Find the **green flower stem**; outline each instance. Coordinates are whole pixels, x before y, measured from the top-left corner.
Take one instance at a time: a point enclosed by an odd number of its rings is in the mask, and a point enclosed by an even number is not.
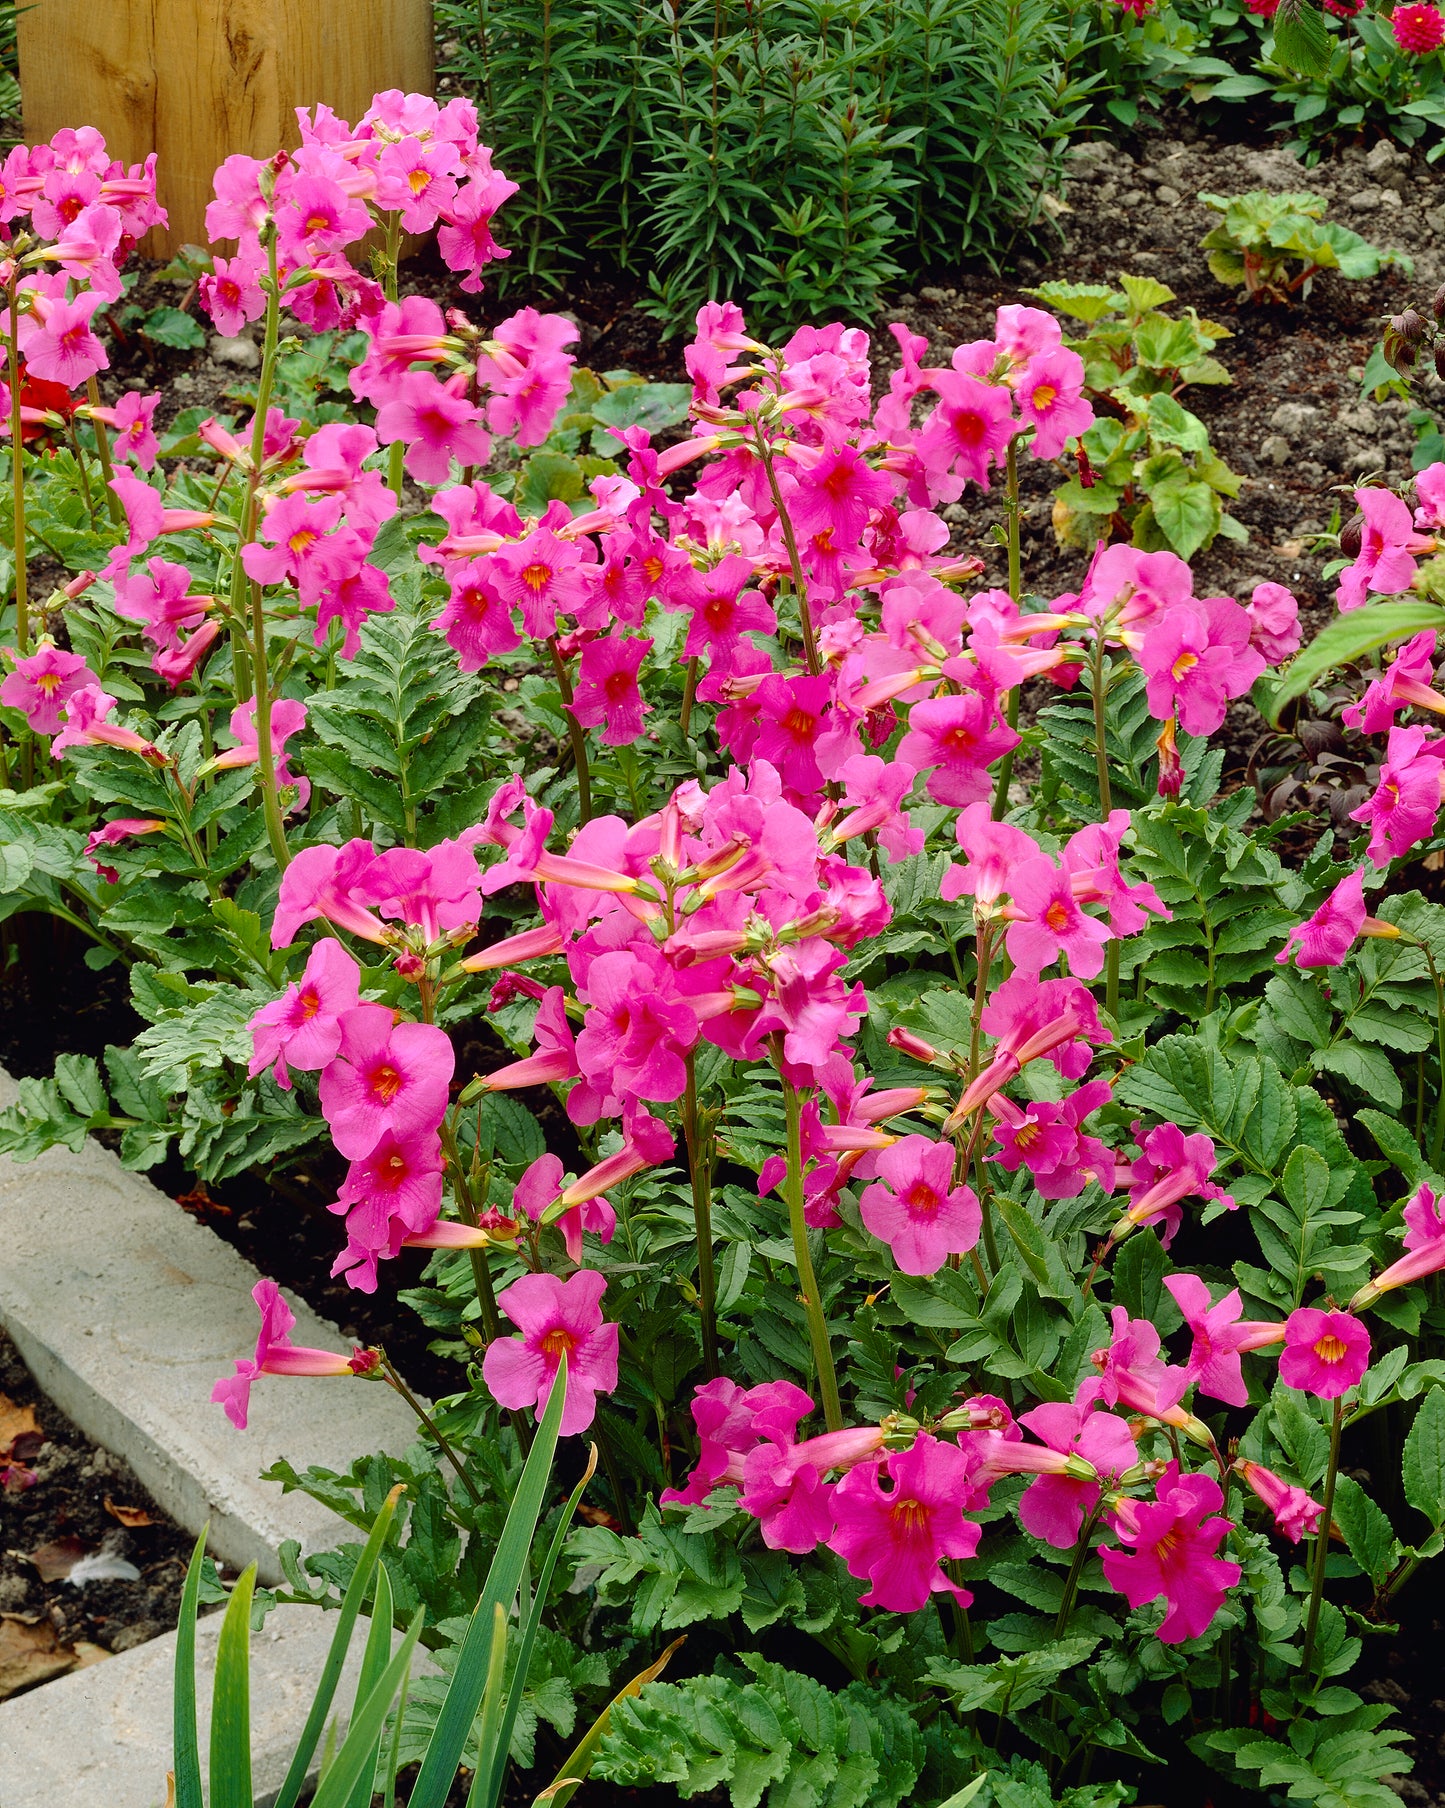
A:
[[[394,211],[387,214],[385,245],[381,275],[383,290],[387,300],[395,304],[398,294],[398,273],[401,231],[401,212]],[[388,485],[400,501],[402,493],[404,474],[405,443],[399,440],[390,445],[388,456]]]
[[[1112,806],[1107,750],[1105,662],[1104,636],[1101,628],[1095,635],[1091,665],[1091,681],[1097,782],[1100,800],[1100,821],[1107,823]],[[1120,944],[1117,937],[1112,937],[1106,945],[1106,1010],[1117,1019],[1119,995]]]
[[[801,1144],[801,1097],[795,1088],[781,1075],[786,1117],[787,1169],[785,1187],[794,1252],[814,1356],[827,1430],[842,1430],[843,1422],[835,1370],[821,1297],[810,1254],[804,1208],[803,1163]]]
[[[113,525],[119,528],[125,525],[124,511],[120,499],[110,487],[114,472],[107,429],[103,421],[96,419],[91,422],[96,436],[98,458],[101,468],[110,519]],[[93,409],[102,405],[97,376],[93,374],[87,380],[87,399]]]
[[[689,737],[691,716],[698,678],[699,659],[695,656],[687,661],[684,690],[679,717],[679,729],[685,739]]]
[[[10,387],[10,422],[12,465],[12,520],[15,569],[16,644],[19,655],[28,654],[30,636],[25,506],[23,428],[21,416],[21,384],[13,379],[19,368],[18,326],[19,322],[18,267],[13,265],[8,287],[8,368],[12,379]]]
[[[1436,1015],[1437,1047],[1439,1070],[1437,1077],[1437,1098],[1431,1144],[1431,1166],[1439,1169],[1445,1141],[1445,985],[1429,947],[1420,941],[1419,945],[1425,957],[1435,989],[1437,1005]]]
[[[1302,1670],[1307,1678],[1311,1672],[1322,1597],[1343,1425],[1343,1403],[1341,1397],[1334,1400],[1328,1461],[1319,1527],[1316,1539],[1302,1661]]]
[[[1021,514],[1017,443],[1016,434],[1009,442],[1006,458],[1006,490],[1005,497],[1009,595],[1016,606],[1022,595],[1021,534]],[[1010,748],[1003,756],[998,770],[991,809],[992,820],[1002,820],[1006,813],[1014,766],[1015,748]],[[1019,693],[1017,687],[1008,690],[1005,709],[1008,726],[1016,731],[1019,711]]]
[[[698,1288],[704,1370],[709,1381],[720,1375],[716,1319],[716,1289],[711,1222],[712,1140],[710,1127],[704,1125],[699,1113],[695,1069],[695,1050],[686,1057],[686,1081],[682,1117],[691,1184],[698,1257]]]
[[[472,1480],[458,1453],[416,1397],[409,1389],[387,1356],[381,1352],[381,1365],[387,1382],[409,1407],[427,1434],[448,1461],[476,1505],[483,1508],[486,1504],[485,1498]]]
[[[822,670],[794,528],[777,480],[773,451],[756,415],[750,417],[753,428],[754,442],[764,469],[788,555],[792,582],[798,605],[800,626],[807,672],[816,677]]]
[[[585,731],[577,719],[572,709],[574,693],[564,656],[555,634],[547,640],[567,722],[578,783],[580,825],[586,825],[592,818],[590,779]]]

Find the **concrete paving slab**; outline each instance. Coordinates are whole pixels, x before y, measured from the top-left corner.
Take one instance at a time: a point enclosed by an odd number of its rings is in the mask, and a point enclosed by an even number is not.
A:
[[[0,1704],[0,1808],[96,1808],[162,1808],[172,1756],[172,1712],[175,1633],[169,1634]],[[335,1614],[295,1606],[276,1608],[252,1640],[251,1699],[253,1768],[256,1808],[270,1808],[284,1778],[337,1622]],[[222,1615],[209,1615],[198,1624],[198,1718],[204,1767],[209,1739],[210,1685]],[[355,1632],[336,1702],[342,1725],[353,1698],[367,1624],[363,1619]]]
[[[209,1521],[211,1550],[237,1566],[257,1561],[263,1581],[280,1580],[273,1552],[282,1541],[295,1538],[308,1550],[336,1543],[342,1523],[320,1504],[257,1478],[279,1457],[340,1468],[373,1451],[404,1452],[415,1440],[415,1421],[384,1383],[347,1378],[263,1378],[253,1391],[249,1430],[239,1434],[208,1397],[216,1378],[253,1349],[258,1321],[249,1293],[258,1276],[244,1257],[93,1139],[77,1154],[57,1147],[29,1165],[0,1159],[0,1318],[40,1385],[94,1441],[127,1460],[162,1508],[193,1532]],[[340,1332],[289,1293],[296,1343],[345,1350]],[[15,1085],[0,1068],[0,1107],[14,1102]],[[85,1672],[65,1685],[81,1687]]]

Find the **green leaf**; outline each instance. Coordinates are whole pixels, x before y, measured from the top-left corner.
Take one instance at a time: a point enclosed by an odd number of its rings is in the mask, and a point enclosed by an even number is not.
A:
[[[204,330],[193,316],[174,307],[162,306],[152,311],[141,321],[139,330],[147,339],[174,349],[196,350],[204,348],[206,342]]]
[[[1405,1441],[1402,1457],[1402,1480],[1406,1500],[1437,1529],[1445,1523],[1445,1388],[1432,1387],[1422,1401]]]
[[[1351,1554],[1364,1572],[1377,1586],[1385,1580],[1397,1560],[1399,1548],[1388,1519],[1361,1485],[1350,1476],[1342,1474],[1337,1477],[1333,1516]]]
[[[692,399],[692,386],[682,383],[627,383],[598,398],[592,405],[590,412],[597,421],[610,428],[624,428],[640,424],[653,433],[679,425],[686,420]]]
[[[352,1791],[365,1774],[367,1765],[375,1763],[375,1752],[393,1702],[407,1674],[424,1621],[424,1613],[418,1609],[396,1653],[369,1696],[353,1718],[347,1736],[311,1801],[310,1808],[344,1808]],[[213,1793],[212,1808],[217,1808]]]
[[[385,1565],[376,1569],[374,1596],[369,1628],[351,1714],[353,1721],[381,1679],[389,1662],[394,1610],[393,1592]],[[368,1766],[364,1765],[346,1808],[371,1808],[380,1746],[379,1733]]]
[[[249,1677],[249,1627],[251,1603],[256,1581],[256,1564],[252,1564],[243,1572],[231,1594],[219,1637],[214,1678],[210,1749],[210,1808],[253,1808],[250,1738]]]
[[[1392,641],[1402,639],[1422,631],[1445,627],[1445,611],[1433,603],[1410,601],[1371,603],[1335,618],[1295,658],[1276,687],[1271,702],[1271,720],[1277,727],[1284,704],[1308,690],[1316,681],[1338,666],[1351,664]]]
[[[1174,551],[1186,559],[1193,557],[1218,530],[1222,510],[1217,495],[1208,484],[1196,480],[1181,483],[1171,482],[1148,490],[1155,520]]]
[[[204,1808],[196,1709],[196,1624],[202,1570],[204,1565],[208,1524],[197,1538],[185,1578],[177,1626],[173,1694],[173,1770],[175,1789],[174,1808]]]
[[[457,1664],[409,1801],[409,1808],[443,1808],[485,1690],[492,1635],[493,1610],[498,1606],[509,1612],[517,1593],[546,1495],[566,1393],[567,1365],[563,1357],[550,1395],[457,1660]]]
[[[1331,35],[1325,26],[1320,0],[1281,0],[1273,24],[1275,60],[1293,73],[1305,76],[1322,76],[1329,70],[1333,45]]]

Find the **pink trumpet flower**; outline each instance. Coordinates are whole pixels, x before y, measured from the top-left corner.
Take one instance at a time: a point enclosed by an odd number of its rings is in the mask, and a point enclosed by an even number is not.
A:
[[[981,1494],[970,1458],[958,1447],[921,1432],[910,1448],[857,1464],[841,1479],[832,1498],[836,1526],[829,1542],[853,1575],[871,1584],[860,1603],[902,1613],[920,1611],[933,1591],[949,1591],[965,1606],[973,1599],[941,1570],[942,1558],[967,1559],[975,1555],[981,1534],[980,1527],[962,1516]]]
[[[296,1321],[274,1281],[262,1278],[251,1291],[262,1318],[254,1359],[236,1359],[234,1375],[217,1380],[210,1399],[222,1406],[238,1431],[247,1429],[251,1385],[259,1374],[306,1376],[370,1375],[379,1371],[381,1359],[378,1351],[356,1347],[349,1356],[320,1349],[292,1345],[288,1336]]]
[[[1110,1522],[1126,1549],[1107,1547],[1100,1554],[1106,1579],[1136,1608],[1163,1596],[1167,1610],[1157,1636],[1166,1644],[1199,1637],[1209,1628],[1227,1593],[1242,1577],[1240,1565],[1215,1554],[1233,1524],[1222,1517],[1212,1517],[1223,1504],[1223,1493],[1214,1478],[1204,1473],[1182,1475],[1173,1461],[1157,1483],[1154,1503],[1121,1498],[1110,1515]]]
[[[1298,1308],[1286,1321],[1284,1343],[1279,1365],[1279,1378],[1285,1385],[1330,1401],[1341,1396],[1362,1379],[1369,1364],[1371,1341],[1368,1329],[1348,1312],[1315,1308]]]
[[[1247,1459],[1238,1459],[1232,1467],[1271,1512],[1279,1531],[1295,1545],[1305,1536],[1312,1536],[1318,1531],[1323,1508],[1300,1487],[1289,1484],[1264,1466]]]
[[[582,1269],[565,1281],[546,1273],[525,1274],[497,1296],[498,1308],[520,1328],[520,1336],[494,1339],[483,1357],[483,1378],[500,1405],[515,1410],[531,1406],[539,1414],[544,1413],[564,1357],[568,1363],[566,1397],[559,1433],[565,1436],[582,1432],[594,1421],[597,1393],[611,1393],[618,1381],[618,1326],[604,1322],[600,1303],[607,1284],[603,1275]]]
[[[31,654],[16,659],[15,669],[0,682],[0,703],[22,712],[31,731],[36,734],[55,735],[62,729],[62,708],[77,691],[88,686],[98,687],[99,680],[89,669],[83,656],[65,651],[48,640],[42,640]]]
[[[359,1005],[360,968],[336,939],[325,937],[314,945],[300,980],[287,987],[281,998],[257,1011],[250,1021],[254,1052],[247,1074],[253,1078],[270,1066],[278,1086],[289,1090],[291,1065],[303,1071],[320,1071],[334,1060],[341,1046],[343,1017]]]
[[[1440,1209],[1440,1197],[1429,1185],[1421,1184],[1404,1209],[1405,1234],[1404,1243],[1405,1253],[1357,1292],[1349,1303],[1349,1311],[1357,1312],[1371,1305],[1385,1293],[1445,1269],[1445,1218]]]

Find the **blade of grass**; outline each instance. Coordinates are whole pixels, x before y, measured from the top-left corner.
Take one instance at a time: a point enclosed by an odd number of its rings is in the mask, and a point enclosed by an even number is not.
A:
[[[209,1775],[211,1808],[254,1808],[251,1771],[249,1689],[249,1621],[257,1571],[254,1563],[243,1572],[230,1596],[219,1637],[213,1687]]]
[[[487,1673],[478,1733],[478,1762],[467,1798],[467,1808],[487,1808],[491,1779],[497,1768],[495,1755],[499,1725],[503,1709],[503,1693],[505,1678],[508,1624],[507,1613],[498,1603],[493,1609],[493,1625]]]
[[[377,1566],[370,1626],[353,1705],[353,1716],[369,1696],[384,1673],[390,1655],[394,1606],[393,1593],[386,1567],[383,1562]],[[374,1790],[376,1766],[382,1734],[379,1730],[370,1768],[364,1769],[349,1800],[348,1808],[370,1808]]]
[[[342,1600],[337,1626],[299,1742],[276,1801],[275,1808],[294,1808],[306,1779],[339,1682],[356,1620],[392,1525],[403,1484],[393,1487],[377,1516]]]
[[[173,1770],[174,1808],[203,1808],[203,1799],[196,1706],[196,1630],[200,1584],[208,1527],[198,1537],[186,1575],[178,1619],[173,1698]]]
[[[555,1567],[582,1494],[596,1472],[599,1448],[594,1443],[590,1448],[588,1465],[564,1507],[542,1567],[524,1629],[503,1719],[499,1727],[488,1796],[477,1799],[486,1808],[495,1808],[501,1799],[512,1735],[529,1672],[532,1654]]]
[[[358,1780],[366,1771],[367,1764],[375,1762],[375,1751],[394,1699],[405,1680],[424,1620],[424,1613],[418,1609],[399,1648],[364,1704],[357,1711],[340,1750],[312,1799],[311,1808],[344,1808]]]
[[[507,1612],[515,1598],[547,1490],[566,1393],[567,1365],[564,1355],[494,1555],[410,1799],[409,1808],[442,1808],[458,1767],[484,1692],[491,1644],[493,1609],[499,1605]]]

